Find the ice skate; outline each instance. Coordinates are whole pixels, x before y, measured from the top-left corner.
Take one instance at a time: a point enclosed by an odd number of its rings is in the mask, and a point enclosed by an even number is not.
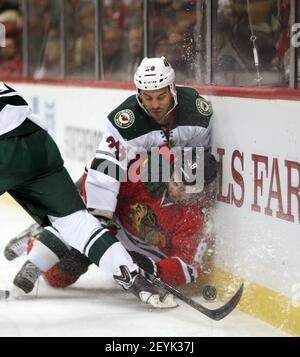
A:
[[[31,238],[32,238],[41,232],[42,228],[36,223],[35,223],[14,238],[9,241],[4,250],[4,256],[5,256],[7,260],[11,261],[21,256],[26,253],[28,244]]]
[[[26,294],[30,293],[33,289],[37,280],[42,273],[40,269],[32,263],[30,261],[26,261],[28,262],[25,262],[21,269],[17,274],[14,279],[13,284],[18,288],[25,292]]]

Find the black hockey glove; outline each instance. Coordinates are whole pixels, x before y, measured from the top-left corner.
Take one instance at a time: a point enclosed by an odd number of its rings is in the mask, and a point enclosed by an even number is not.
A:
[[[134,262],[135,263],[136,263],[141,270],[140,273],[145,276],[144,272],[148,273],[155,276],[156,277],[158,277],[158,271],[157,266],[154,260],[150,257],[135,251],[129,251],[129,253],[131,256]]]
[[[120,225],[119,225],[114,221],[105,217],[100,217],[102,218],[98,218],[103,228],[107,228],[108,229],[115,235],[117,234],[118,230],[122,229],[121,228]]]
[[[118,231],[119,230],[121,229],[120,225],[116,223],[113,219],[97,214],[97,210],[89,210],[92,215],[99,220],[103,228],[109,229],[113,235],[116,235]]]

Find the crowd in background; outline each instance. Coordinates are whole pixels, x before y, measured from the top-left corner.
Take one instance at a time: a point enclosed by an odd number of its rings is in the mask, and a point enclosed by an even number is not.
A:
[[[290,0],[217,0],[212,20],[212,53],[208,53],[208,42],[206,0],[149,0],[149,31],[148,56],[166,56],[176,71],[176,82],[208,84],[208,67],[212,69],[211,83],[233,85],[254,85],[260,80],[262,85],[276,85],[287,86],[289,80]],[[102,31],[96,32],[96,0],[65,0],[64,19],[64,79],[94,79],[97,69],[96,50],[102,59],[101,79],[110,80],[131,81],[138,64],[144,56],[144,0],[102,0],[100,8]],[[60,18],[62,12],[60,0],[28,0],[28,47],[29,75],[37,79],[45,78],[62,79],[61,58],[62,54]],[[20,76],[22,72],[22,27],[23,1],[14,0],[0,1],[0,22],[4,24],[6,29],[6,47],[0,48],[0,76]],[[259,63],[255,65],[253,54],[253,44],[257,49]],[[96,46],[97,34],[99,39],[100,47]],[[256,41],[251,41],[252,30]]]
[[[20,1],[16,0],[4,1],[0,0],[0,23],[4,24],[5,30],[5,47],[0,47],[0,76],[22,76],[22,10],[20,6]]]

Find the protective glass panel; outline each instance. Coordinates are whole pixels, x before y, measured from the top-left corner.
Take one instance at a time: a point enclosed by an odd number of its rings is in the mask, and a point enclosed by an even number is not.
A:
[[[96,9],[95,4],[95,0],[65,0],[65,60],[66,62],[65,75],[67,79],[95,79],[95,53],[96,49],[95,42],[95,13]]]
[[[143,16],[143,0],[104,0],[102,8],[103,16],[102,16],[104,25],[103,32],[103,42],[102,46],[103,52],[103,79],[109,80],[132,81],[134,73],[143,56],[144,51],[143,28],[144,23]]]
[[[288,64],[289,60],[290,26],[289,22],[290,6],[290,0],[279,1],[275,0],[218,0],[216,19],[213,34],[213,83],[228,85],[241,85],[250,86],[254,85],[271,86],[288,86],[289,78]]]
[[[197,1],[187,1],[181,0],[177,1],[165,0],[150,0],[149,7],[149,55],[155,57],[165,56],[171,64],[175,71],[176,77],[176,82],[182,83],[187,82],[193,82],[204,83],[206,75],[206,34],[205,7],[206,1],[199,0]]]
[[[48,78],[54,78],[56,79],[60,77],[60,38],[59,33],[60,3],[59,1],[43,0],[29,0],[28,3],[29,8],[28,21],[28,45],[29,75],[37,79]]]

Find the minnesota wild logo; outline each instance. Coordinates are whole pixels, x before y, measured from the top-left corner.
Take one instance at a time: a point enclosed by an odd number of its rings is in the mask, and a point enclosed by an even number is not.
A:
[[[127,109],[120,111],[115,115],[114,120],[115,124],[119,127],[123,129],[126,129],[132,126],[135,120],[135,116],[133,112],[131,110]]]
[[[212,113],[212,109],[211,104],[207,101],[201,98],[197,98],[196,101],[196,106],[198,110],[200,113],[201,114],[205,116],[210,116]]]

